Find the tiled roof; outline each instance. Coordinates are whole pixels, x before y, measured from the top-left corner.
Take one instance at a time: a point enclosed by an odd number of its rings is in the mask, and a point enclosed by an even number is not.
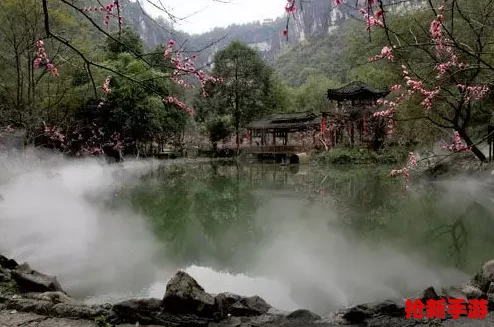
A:
[[[390,90],[376,89],[363,82],[359,81],[355,81],[342,87],[334,89],[328,89],[327,94],[327,98],[331,100],[355,100],[378,99],[384,97],[391,92]]]

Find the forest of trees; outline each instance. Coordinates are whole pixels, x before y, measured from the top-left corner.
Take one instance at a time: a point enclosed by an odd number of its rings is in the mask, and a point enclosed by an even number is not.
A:
[[[190,53],[178,43],[149,48],[149,41],[142,38],[133,24],[127,24],[125,13],[117,0],[107,3],[105,8],[90,0],[58,1],[5,0],[0,3],[0,124],[5,131],[22,130],[25,134],[25,144],[54,148],[70,155],[97,154],[115,150],[134,155],[143,154],[170,146],[181,148],[210,146],[216,148],[220,142],[231,138],[239,147],[247,123],[268,113],[332,110],[325,98],[327,89],[360,80],[378,88],[386,88],[403,83],[403,65],[422,82],[423,90],[400,105],[400,110],[391,119],[399,121],[395,135],[399,143],[413,140],[425,146],[443,140],[450,143],[453,130],[471,147],[483,137],[493,115],[488,94],[476,100],[469,97],[467,92],[478,85],[490,86],[494,62],[491,53],[493,17],[490,2],[458,0],[445,11],[441,24],[448,35],[448,46],[465,65],[457,67],[439,78],[434,75],[438,65],[443,63],[432,48],[430,25],[436,18],[441,2],[432,1],[413,11],[387,14],[385,28],[366,30],[365,23],[351,18],[340,28],[330,33],[319,33],[285,49],[273,66],[255,49],[237,40],[216,52],[209,67],[195,67],[194,60],[198,54]],[[434,110],[423,111],[424,90],[435,88],[444,92],[434,98]],[[368,62],[385,47],[392,44],[394,61]]]

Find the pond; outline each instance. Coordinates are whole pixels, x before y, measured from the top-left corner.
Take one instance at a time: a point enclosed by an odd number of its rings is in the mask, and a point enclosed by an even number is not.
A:
[[[70,293],[93,302],[114,301],[132,296],[162,297],[167,280],[179,269],[187,270],[209,292],[229,291],[245,295],[260,295],[279,309],[288,310],[307,308],[322,314],[356,303],[414,296],[429,285],[439,287],[464,281],[494,255],[494,233],[492,191],[483,181],[454,179],[428,184],[413,182],[410,189],[405,192],[402,179],[388,177],[391,167],[287,166],[268,164],[243,165],[231,162],[169,162],[151,167],[129,164],[124,168],[112,168],[110,173],[96,163],[63,165],[55,169],[57,174],[40,182],[41,175],[29,179],[35,183],[17,182],[0,191],[4,196],[0,249],[57,275]],[[22,208],[15,197],[18,192],[37,198]],[[26,217],[37,207],[39,222]],[[55,206],[48,206],[46,202],[58,201]]]

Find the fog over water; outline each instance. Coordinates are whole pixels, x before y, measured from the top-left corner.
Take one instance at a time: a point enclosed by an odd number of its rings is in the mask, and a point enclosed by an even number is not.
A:
[[[461,282],[468,278],[468,274],[459,268],[432,260],[422,252],[411,247],[398,247],[395,239],[360,239],[358,234],[343,228],[338,222],[342,215],[340,207],[331,204],[323,206],[315,202],[309,205],[300,195],[260,189],[251,190],[262,201],[254,210],[251,219],[252,229],[263,233],[259,241],[236,247],[229,264],[220,265],[211,253],[201,254],[182,265],[176,259],[178,255],[172,244],[158,238],[144,211],[129,204],[107,205],[117,192],[141,185],[140,177],[157,169],[159,165],[168,165],[167,161],[127,161],[122,165],[107,165],[97,160],[69,160],[46,153],[26,152],[16,156],[0,158],[0,194],[4,197],[0,204],[0,252],[21,262],[28,261],[33,268],[56,276],[69,294],[92,302],[115,301],[132,296],[163,297],[167,280],[179,269],[187,270],[209,292],[216,293],[225,291],[248,295],[260,295],[277,308],[284,310],[307,308],[323,314],[340,307],[362,302],[408,297],[430,285],[439,286]],[[216,244],[206,232],[185,226],[189,236],[180,236],[185,243],[194,240],[200,248]],[[226,227],[220,237],[233,245],[242,242],[237,233]],[[469,192],[480,192],[478,184],[472,181],[465,186]],[[490,195],[485,195],[485,201],[489,201]],[[449,195],[453,200],[456,192]]]

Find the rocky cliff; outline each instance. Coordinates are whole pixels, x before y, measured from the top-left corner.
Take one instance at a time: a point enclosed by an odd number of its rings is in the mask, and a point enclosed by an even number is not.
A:
[[[217,28],[209,32],[198,35],[191,35],[173,30],[170,24],[163,18],[153,19],[142,10],[138,3],[126,0],[125,7],[125,14],[128,20],[137,30],[149,48],[164,44],[170,38],[174,38],[180,44],[185,44],[185,48],[190,51],[199,51],[198,62],[203,65],[211,61],[215,52],[223,48],[233,40],[239,40],[246,43],[259,50],[263,57],[272,63],[277,57],[289,45],[293,45],[307,39],[335,33],[347,19],[357,18],[362,19],[361,15],[353,6],[343,5],[333,8],[333,0],[319,0],[303,1],[303,7],[290,19],[288,40],[280,34],[286,24],[286,16],[261,22],[259,21],[241,25],[232,25],[226,28]],[[388,0],[388,12],[401,13],[414,9],[422,4],[424,0]],[[280,15],[283,15],[283,7],[281,3],[280,8]]]

